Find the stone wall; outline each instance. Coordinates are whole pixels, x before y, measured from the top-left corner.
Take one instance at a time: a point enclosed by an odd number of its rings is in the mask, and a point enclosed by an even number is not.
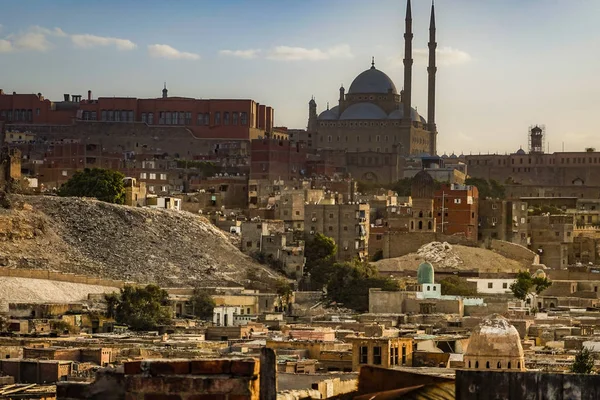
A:
[[[382,245],[383,251],[383,258],[391,258],[400,257],[411,253],[415,253],[422,245],[436,241],[443,242],[447,242],[452,245],[477,246],[477,242],[461,236],[451,236],[438,232],[386,232],[383,236],[383,241]]]
[[[170,360],[157,360],[126,362],[122,373],[111,371],[103,371],[97,375],[96,380],[90,384],[75,382],[62,382],[57,385],[57,400],[90,399],[138,400],[153,399],[186,400],[199,399],[238,399],[242,400],[275,399],[276,385],[272,384],[273,388],[263,388],[263,380],[270,373],[262,368],[260,360],[253,358],[240,359]],[[270,367],[273,376],[275,376],[275,366],[274,361]]]
[[[123,281],[108,279],[97,278],[84,275],[81,275],[44,270],[33,269],[9,268],[4,268],[0,267],[0,276],[5,277],[16,277],[23,278],[40,279],[58,281],[74,283],[94,285],[110,287],[121,288],[125,286],[127,282]]]
[[[521,399],[526,398],[532,400],[552,399],[559,400],[590,400],[600,398],[600,376],[596,375],[565,374],[537,372],[501,372],[462,370],[456,370],[456,400]]]
[[[539,264],[539,255],[523,246],[517,244],[499,240],[492,239],[490,243],[490,249],[493,250],[507,258],[512,259],[518,261],[526,260],[530,260],[531,264]]]

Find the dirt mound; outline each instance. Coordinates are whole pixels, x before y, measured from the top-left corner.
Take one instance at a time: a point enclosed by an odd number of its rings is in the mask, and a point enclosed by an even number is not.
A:
[[[232,243],[231,236],[215,227],[204,217],[185,212],[120,206],[87,199],[40,196],[13,196],[14,207],[9,210],[0,209],[0,266],[44,269],[83,274],[99,277],[147,283],[153,282],[165,286],[220,285],[249,285],[258,289],[271,288],[279,275],[259,264],[239,251]],[[255,277],[252,283],[247,280],[248,276]]]
[[[437,271],[457,271],[504,272],[517,272],[530,266],[525,262],[521,262],[507,258],[493,251],[481,248],[458,245],[451,245],[445,242],[433,242],[421,246],[417,252],[400,257],[388,259],[384,259],[374,263],[382,274],[389,273],[407,271],[416,272],[418,265],[422,262],[426,261],[431,263]]]

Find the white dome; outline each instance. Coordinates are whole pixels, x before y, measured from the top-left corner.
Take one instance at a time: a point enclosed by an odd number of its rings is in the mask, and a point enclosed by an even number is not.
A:
[[[357,103],[350,106],[340,115],[340,120],[353,120],[376,119],[387,119],[387,115],[384,110],[375,104],[371,103],[364,103]]]

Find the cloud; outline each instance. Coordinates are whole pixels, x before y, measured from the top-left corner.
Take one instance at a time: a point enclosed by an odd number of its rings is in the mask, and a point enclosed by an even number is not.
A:
[[[219,53],[220,55],[227,56],[235,57],[245,59],[252,59],[257,57],[261,50],[257,49],[248,49],[246,50],[220,50]]]
[[[436,55],[437,65],[445,66],[454,65],[459,65],[467,63],[471,60],[471,56],[467,52],[449,47],[444,47],[436,49]],[[428,65],[429,50],[425,48],[420,48],[413,51],[413,56],[416,62],[423,65]]]
[[[64,37],[69,36],[60,28],[56,27],[52,29],[45,28],[40,26],[34,26],[30,28],[31,32],[45,35],[50,36]]]
[[[162,44],[154,44],[148,46],[148,52],[151,57],[158,58],[175,59],[192,60],[196,60],[200,59],[200,55],[193,53],[180,51],[168,45]]]
[[[48,51],[53,45],[49,42],[44,34],[32,32],[26,33],[11,37],[12,41],[12,48],[18,50]]]
[[[275,60],[292,61],[301,61],[305,60],[310,61],[317,61],[338,58],[352,58],[353,56],[349,45],[345,44],[341,44],[324,50],[316,48],[310,49],[300,47],[278,46],[271,50],[268,55],[267,58]]]
[[[0,53],[13,51],[13,48],[11,42],[7,40],[1,39],[0,40]]]
[[[101,46],[115,46],[119,50],[132,50],[136,48],[136,44],[131,41],[127,39],[123,39],[110,37],[105,37],[88,34],[75,34],[71,36],[71,40],[76,47],[83,48],[89,48]]]

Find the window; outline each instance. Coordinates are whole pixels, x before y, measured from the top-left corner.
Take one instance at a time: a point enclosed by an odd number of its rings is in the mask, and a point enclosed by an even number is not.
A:
[[[505,282],[503,284],[503,289],[507,289],[508,288],[508,284],[509,283]]]
[[[40,108],[36,108],[36,116],[39,116],[40,114]]]
[[[161,173],[160,176],[160,180],[166,180],[167,178],[167,174],[165,173]]]
[[[141,120],[143,123],[147,123],[147,115],[146,113],[142,113],[141,116]]]
[[[146,179],[147,176],[145,172],[142,172],[140,175],[140,179]]]
[[[216,125],[220,125],[221,123],[221,113],[219,112],[215,112],[214,123]]]
[[[247,248],[251,248],[252,246],[252,241],[247,241],[246,246]]]
[[[382,363],[382,349],[380,346],[377,346],[373,347],[373,364],[376,365],[381,365]]]
[[[461,204],[461,199],[454,199],[454,204]]]
[[[172,115],[172,123],[176,125],[177,124],[179,124],[179,114],[178,112],[174,112]]]
[[[198,113],[197,116],[197,120],[196,124],[199,125],[204,125],[204,114],[200,113]]]
[[[191,112],[185,112],[184,117],[185,115],[185,125],[191,125],[191,123],[192,117]]]
[[[172,124],[172,119],[171,112],[166,112],[165,115],[165,124],[170,125]]]
[[[486,363],[486,368],[489,369],[490,367],[490,363],[488,360]]]
[[[240,121],[241,125],[247,125],[248,121],[248,117],[246,112],[242,112],[240,115]]]
[[[497,223],[497,218],[496,217],[492,217],[492,223],[495,224]]]
[[[493,282],[488,282],[488,288],[491,289],[493,288]]]
[[[493,205],[492,203],[492,209],[494,210],[498,209],[498,205],[494,203]]]
[[[361,346],[359,349],[359,363],[362,364],[367,364],[368,362],[368,347],[366,346]]]
[[[238,125],[238,121],[239,113],[237,112],[233,112],[232,115],[232,125],[236,126]]]
[[[333,231],[333,226],[329,226],[328,229],[330,232]]]
[[[228,112],[224,112],[223,117],[224,126],[225,125],[229,125],[230,121],[230,113]]]
[[[149,179],[151,180],[155,180],[156,178],[156,174],[154,173],[150,173],[149,175]]]

